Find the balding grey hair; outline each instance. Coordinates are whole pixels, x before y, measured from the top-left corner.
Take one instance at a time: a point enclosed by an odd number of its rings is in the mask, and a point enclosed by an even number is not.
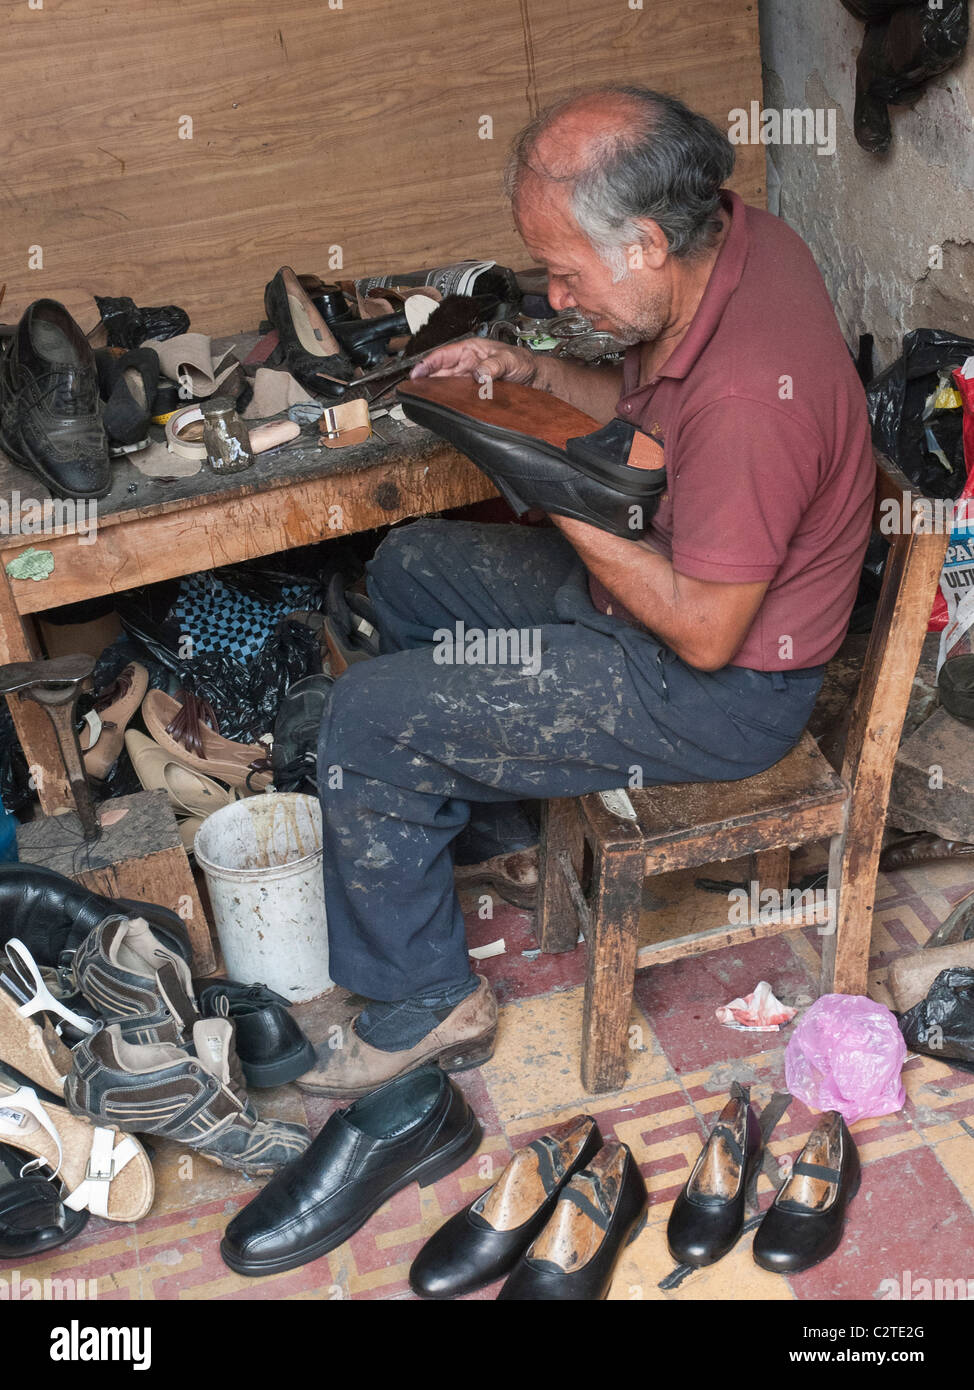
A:
[[[659,226],[674,257],[690,258],[712,247],[720,231],[719,192],[733,170],[736,155],[726,135],[706,119],[672,96],[634,85],[607,85],[572,94],[545,110],[519,133],[512,146],[504,182],[512,199],[526,170],[553,182],[571,184],[571,209],[581,231],[611,269],[616,282],[629,272],[629,248],[642,244],[641,220],[652,220]],[[632,121],[627,127],[608,131],[587,150],[585,165],[559,170],[546,169],[538,162],[537,147],[541,136],[582,96],[624,97],[632,103]]]

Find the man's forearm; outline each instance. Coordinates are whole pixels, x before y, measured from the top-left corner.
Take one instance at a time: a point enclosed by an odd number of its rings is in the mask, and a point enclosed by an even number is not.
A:
[[[537,353],[537,366],[532,385],[537,389],[548,391],[602,423],[606,423],[614,417],[622,389],[622,368],[593,367]]]

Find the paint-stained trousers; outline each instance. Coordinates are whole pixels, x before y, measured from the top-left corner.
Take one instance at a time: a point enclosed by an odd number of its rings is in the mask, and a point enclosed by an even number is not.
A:
[[[651,783],[735,779],[749,776],[777,762],[800,737],[821,685],[822,667],[783,675],[732,667],[706,674],[687,666],[651,635],[593,608],[585,570],[573,549],[556,530],[425,519],[389,533],[369,566],[368,589],[381,631],[383,656],[353,665],[336,683],[320,735],[318,773],[324,821],[324,874],[332,977],[341,985],[374,1000],[391,1001],[461,981],[470,971],[463,921],[453,884],[454,847],[474,812],[524,799],[575,796],[599,790]],[[476,636],[514,630],[523,641],[520,663],[502,662],[512,651],[494,650],[494,664],[477,660]],[[465,643],[444,641],[462,622]]]

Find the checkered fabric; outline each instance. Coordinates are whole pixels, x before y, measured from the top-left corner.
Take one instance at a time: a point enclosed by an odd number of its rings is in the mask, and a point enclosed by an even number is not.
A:
[[[243,665],[257,656],[280,619],[290,611],[315,606],[316,588],[310,584],[295,583],[282,589],[278,600],[269,602],[241,592],[211,572],[201,572],[183,578],[168,620],[178,626],[180,635],[192,638],[194,656],[212,653],[222,654]]]

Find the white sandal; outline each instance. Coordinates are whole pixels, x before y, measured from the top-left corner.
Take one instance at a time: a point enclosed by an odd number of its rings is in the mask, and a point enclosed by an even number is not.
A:
[[[14,1088],[0,1081],[0,1136],[13,1146],[34,1156],[34,1162],[25,1165],[25,1172],[46,1163],[55,1179],[59,1175],[68,1193],[62,1200],[64,1205],[76,1211],[87,1209],[94,1215],[121,1222],[137,1221],[150,1211],[154,1195],[154,1173],[145,1151],[135,1138],[108,1127],[93,1126],[90,1121],[72,1114],[65,1107],[43,1100],[28,1086]]]

